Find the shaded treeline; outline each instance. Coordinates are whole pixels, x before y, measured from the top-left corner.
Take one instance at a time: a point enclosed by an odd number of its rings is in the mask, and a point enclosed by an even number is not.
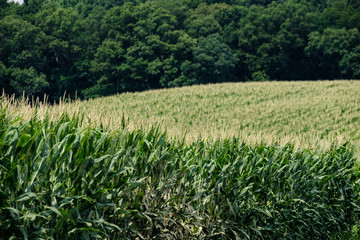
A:
[[[135,0],[104,0],[100,1],[88,0],[29,0],[21,5],[0,0],[0,85],[7,93],[26,94],[35,96],[47,93],[55,99],[66,92],[73,96],[77,93],[79,97],[86,98],[112,94],[127,91],[132,91],[206,83],[241,81],[320,79],[344,79],[360,77],[360,2],[355,0],[326,1],[322,0],[301,1],[297,0],[230,0],[226,1],[196,0],[139,1]]]

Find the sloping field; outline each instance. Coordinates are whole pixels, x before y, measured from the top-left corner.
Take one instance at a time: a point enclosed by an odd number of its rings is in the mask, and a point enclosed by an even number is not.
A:
[[[224,84],[127,94],[81,102],[63,103],[51,106],[39,103],[32,105],[3,97],[0,106],[0,239],[359,239],[360,197],[359,165],[351,144],[339,144],[347,139],[359,149],[359,82],[353,81],[331,82],[301,82]],[[168,130],[171,139],[164,132],[164,125]],[[299,149],[285,142],[298,144]],[[306,145],[316,148],[307,150]],[[285,145],[272,144],[277,141]]]
[[[291,142],[297,147],[323,147],[327,148],[333,143],[338,144],[349,141],[360,150],[360,81],[344,81],[337,81],[269,82],[237,83],[206,85],[151,91],[136,93],[128,93],[69,104],[63,104],[49,108],[43,105],[37,108],[38,115],[42,116],[46,112],[55,118],[63,112],[75,113],[79,112],[84,114],[85,120],[89,117],[95,125],[103,124],[113,129],[120,128],[126,122],[127,127],[131,130],[159,124],[166,128],[170,137],[182,138],[186,134],[185,138],[188,142],[200,137],[204,139],[226,138],[234,136],[242,139],[248,143],[260,142],[285,144]],[[23,105],[19,108],[10,110],[30,117],[29,111],[35,111]]]

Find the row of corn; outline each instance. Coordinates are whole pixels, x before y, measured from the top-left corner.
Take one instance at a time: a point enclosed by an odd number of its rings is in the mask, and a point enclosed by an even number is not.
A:
[[[360,176],[353,151],[348,145],[335,146],[325,152],[304,149],[296,150],[290,144],[283,147],[275,145],[247,145],[238,138],[212,142],[201,140],[188,144],[180,140],[169,140],[159,126],[148,130],[129,131],[124,128],[114,132],[109,132],[102,128],[81,128],[82,117],[62,115],[57,121],[43,120],[39,122],[36,117],[24,122],[21,118],[10,118],[5,109],[1,109],[0,116],[0,239],[333,239],[354,238],[358,236],[357,226],[360,210]]]

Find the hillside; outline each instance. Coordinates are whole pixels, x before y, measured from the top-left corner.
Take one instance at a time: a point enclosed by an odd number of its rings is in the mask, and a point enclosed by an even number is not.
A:
[[[0,102],[0,239],[298,239],[360,239],[360,175],[357,152],[348,144],[341,144],[345,139],[359,147],[359,81],[337,81],[332,82],[276,82],[207,85],[120,95],[83,102],[61,103],[52,106],[33,101],[32,107],[24,101],[3,98]],[[277,139],[285,145],[268,144]],[[177,139],[185,134],[188,142]],[[155,127],[159,121],[164,126]],[[307,145],[317,148],[308,150]],[[169,135],[163,133],[168,128]],[[261,145],[252,143],[262,141]]]
[[[360,150],[360,98],[358,94],[360,90],[360,81],[305,81],[301,82],[269,82],[231,83],[207,85],[148,91],[137,93],[127,93],[84,101],[78,101],[51,106],[41,105],[35,109],[40,118],[46,112],[56,118],[63,112],[84,114],[85,119],[84,124],[88,124],[87,119],[91,119],[93,126],[103,125],[113,130],[119,129],[125,124],[128,129],[132,130],[160,124],[162,128],[166,128],[169,136],[177,139],[185,137],[188,142],[198,138],[207,139],[238,137],[248,143],[260,142],[285,144],[291,142],[299,147],[323,147],[327,148],[333,143],[341,143],[348,140]],[[16,108],[13,104],[10,111],[30,117],[35,110],[21,104]]]

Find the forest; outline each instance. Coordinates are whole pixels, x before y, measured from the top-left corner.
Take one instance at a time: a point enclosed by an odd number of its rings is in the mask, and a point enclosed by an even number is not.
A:
[[[83,99],[120,93],[199,84],[248,81],[287,80],[360,79],[360,0],[174,0],[26,0],[22,4],[0,0],[0,89],[9,94],[36,96],[49,95],[52,101],[65,94]]]

